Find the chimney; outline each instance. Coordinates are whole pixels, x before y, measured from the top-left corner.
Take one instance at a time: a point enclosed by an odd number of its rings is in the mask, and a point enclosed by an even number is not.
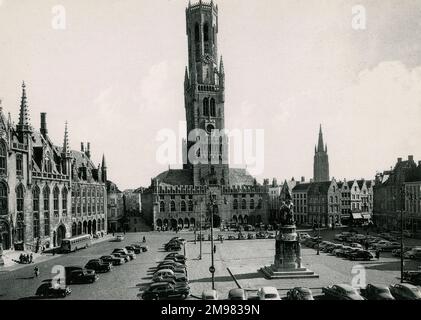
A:
[[[400,156],[397,160],[398,164],[399,163],[403,160],[402,159]]]
[[[81,142],[81,152],[84,152],[84,144],[85,143]]]
[[[40,133],[45,137],[48,133],[46,119],[46,114],[47,113],[43,112],[39,115],[41,115],[41,124]]]
[[[408,161],[413,162],[413,157],[414,159],[413,155],[408,155]]]
[[[87,147],[86,154],[89,159],[90,157],[90,142],[87,142]]]
[[[301,182],[304,183],[305,181],[305,177],[303,175],[301,178]]]

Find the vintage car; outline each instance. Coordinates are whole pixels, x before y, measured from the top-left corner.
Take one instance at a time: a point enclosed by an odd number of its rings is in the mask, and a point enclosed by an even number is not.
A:
[[[187,284],[181,283],[175,285],[171,283],[167,282],[156,282],[151,284],[149,288],[143,292],[142,297],[143,300],[157,300],[173,298],[177,298],[184,299],[189,296],[190,292],[190,288]]]
[[[324,294],[328,299],[339,300],[365,300],[358,292],[356,289],[351,286],[347,284],[339,284],[335,285],[329,286],[321,288]]]

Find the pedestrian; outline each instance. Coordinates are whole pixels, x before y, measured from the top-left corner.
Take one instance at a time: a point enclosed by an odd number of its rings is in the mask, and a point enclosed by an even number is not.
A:
[[[34,269],[34,273],[35,277],[38,277],[39,275],[39,270],[38,266],[35,266]]]
[[[145,244],[146,240],[146,237],[144,235],[143,237],[143,241]]]
[[[33,261],[33,255],[31,252],[29,259],[29,263],[32,263]]]

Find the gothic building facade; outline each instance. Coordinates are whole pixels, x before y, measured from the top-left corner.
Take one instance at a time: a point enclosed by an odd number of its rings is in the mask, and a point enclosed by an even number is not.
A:
[[[25,84],[23,84],[20,108],[19,121],[16,126],[12,123],[10,114],[7,119],[1,109],[0,114],[0,242],[4,250],[14,249],[37,250],[40,246],[49,247],[55,247],[60,245],[62,239],[82,234],[93,234],[99,231],[106,232],[106,190],[103,182],[106,175],[106,167],[102,171],[100,166],[96,167],[91,160],[89,142],[85,151],[83,143],[80,151],[70,150],[67,127],[66,123],[62,147],[53,143],[48,134],[46,117],[46,113],[41,113],[41,127],[39,131],[35,131],[30,123]]]
[[[327,150],[327,145],[324,145],[323,138],[322,128],[320,124],[318,144],[315,148],[314,163],[313,173],[314,172],[313,178],[314,182],[318,182],[329,181],[329,164]]]
[[[188,140],[183,142],[185,163],[182,169],[172,169],[162,173],[153,179],[150,187],[142,194],[142,210],[147,221],[156,229],[192,228],[200,221],[204,224],[211,210],[215,213],[216,224],[238,223],[242,224],[267,222],[268,187],[258,185],[253,177],[248,174],[246,170],[229,168],[227,157],[228,140],[223,131],[225,127],[225,73],[222,59],[218,55],[218,6],[211,3],[200,2],[196,4],[189,4],[186,10],[186,29],[188,44],[188,66],[185,71],[184,90]],[[208,205],[212,199],[215,205],[210,209]],[[196,149],[199,141],[205,148]],[[202,133],[195,136],[198,131]]]

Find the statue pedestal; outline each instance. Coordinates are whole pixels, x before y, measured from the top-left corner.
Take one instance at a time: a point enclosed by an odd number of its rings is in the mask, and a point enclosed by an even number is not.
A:
[[[301,247],[298,236],[296,232],[296,227],[293,223],[289,225],[285,225],[281,227],[276,237],[274,264],[262,267],[260,270],[264,275],[270,279],[304,278],[318,278],[319,276],[309,269],[302,267],[301,262]]]

